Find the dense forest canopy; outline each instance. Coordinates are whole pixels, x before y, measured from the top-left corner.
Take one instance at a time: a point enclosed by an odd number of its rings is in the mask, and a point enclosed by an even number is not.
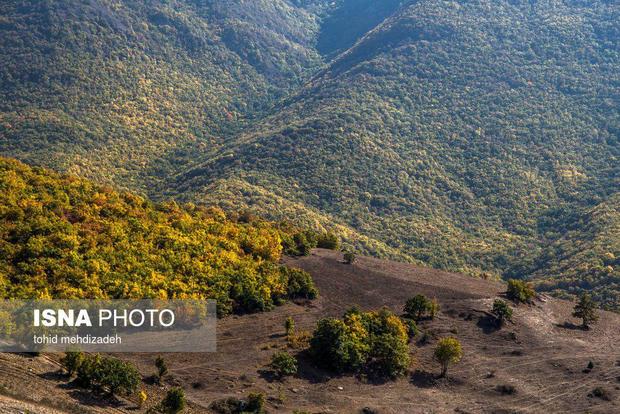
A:
[[[620,4],[601,0],[541,1],[518,0],[400,1],[340,0],[212,1],[94,1],[44,1],[40,7],[13,0],[0,4],[0,82],[5,98],[0,105],[0,150],[3,154],[147,193],[153,199],[175,198],[234,211],[247,208],[272,219],[293,219],[305,225],[338,232],[349,246],[363,252],[488,277],[534,278],[542,289],[561,294],[592,290],[595,299],[611,308],[620,308],[618,281],[618,199],[620,184]]]
[[[201,1],[102,1],[46,0],[38,2],[7,1],[0,4],[0,80],[3,98],[0,104],[0,151],[31,161],[43,162],[48,166],[96,179],[143,190],[198,153],[208,153],[218,148],[249,119],[259,116],[279,97],[301,83],[305,73],[320,64],[320,56],[310,46],[317,24],[314,16],[281,0],[241,2]]]
[[[220,210],[187,205],[181,206],[173,202],[158,204],[128,192],[118,193],[111,188],[73,177],[60,175],[38,168],[31,168],[14,160],[0,157],[0,298],[160,298],[164,299],[205,298],[218,300],[218,313],[263,310],[291,298],[317,296],[310,276],[300,270],[290,269],[278,264],[282,251],[283,231],[266,222],[243,223],[232,221]]]

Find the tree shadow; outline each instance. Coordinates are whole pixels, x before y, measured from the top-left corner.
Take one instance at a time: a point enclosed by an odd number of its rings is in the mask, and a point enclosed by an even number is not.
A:
[[[438,384],[439,378],[436,374],[421,370],[417,370],[410,376],[410,383],[420,388],[430,388],[435,386]]]
[[[342,375],[337,373],[327,371],[314,365],[306,349],[297,355],[298,363],[298,371],[296,377],[307,381],[312,384],[320,384],[325,383],[332,379],[342,377]]]
[[[576,330],[587,331],[588,329],[583,327],[582,325],[577,325],[571,322],[567,321],[563,322],[565,323],[559,324],[555,324],[555,326],[563,329],[572,330]]]
[[[126,405],[125,403],[114,396],[99,394],[93,392],[89,390],[81,388],[76,388],[68,393],[69,396],[80,404],[87,406],[103,408],[118,408]]]
[[[37,375],[41,378],[45,380],[59,382],[64,382],[69,380],[70,379],[69,375],[61,370],[56,370],[58,371],[52,371],[44,373],[38,374]]]
[[[371,367],[364,373],[357,375],[357,378],[361,381],[363,381],[368,384],[378,386],[387,384],[394,381],[394,378],[384,374],[378,370],[373,371]]]
[[[10,353],[23,358],[32,359],[39,357],[41,354],[40,352],[12,352]]]
[[[258,372],[259,376],[267,382],[269,383],[280,382],[281,378],[272,370],[268,369],[260,369],[256,372]]]
[[[128,405],[127,404],[113,395],[99,391],[87,389],[80,386],[75,379],[71,381],[69,376],[60,370],[56,371],[38,374],[38,376],[43,379],[59,382],[58,387],[68,391],[68,395],[80,404],[88,406],[104,408],[116,408]]]
[[[498,331],[502,328],[498,323],[496,318],[495,318],[488,315],[478,318],[477,326],[486,334],[490,334]]]

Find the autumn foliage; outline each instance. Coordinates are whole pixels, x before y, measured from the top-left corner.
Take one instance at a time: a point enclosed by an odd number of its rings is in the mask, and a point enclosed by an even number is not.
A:
[[[266,221],[243,223],[230,220],[220,209],[207,209],[190,204],[181,206],[174,202],[157,204],[132,193],[115,191],[111,188],[69,176],[63,176],[38,168],[31,168],[13,160],[0,158],[0,256],[0,296],[15,298],[208,298],[218,300],[218,313],[225,314],[234,311],[262,311],[293,297],[314,298],[317,292],[309,275],[301,270],[283,267],[278,262],[282,253],[282,231]]]

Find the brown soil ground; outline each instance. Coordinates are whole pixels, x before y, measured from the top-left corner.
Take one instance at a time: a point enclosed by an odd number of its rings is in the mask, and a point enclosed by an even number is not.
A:
[[[357,413],[366,407],[383,413],[620,413],[620,315],[601,311],[601,319],[589,332],[578,329],[570,315],[573,303],[542,296],[534,304],[515,307],[514,322],[497,331],[488,323],[484,313],[506,288],[502,284],[410,265],[361,257],[352,266],[341,262],[341,253],[317,249],[311,256],[286,260],[287,264],[305,269],[312,274],[322,296],[309,304],[288,304],[266,313],[223,318],[218,325],[218,352],[210,354],[170,354],[165,356],[172,374],[164,386],[144,385],[150,396],[149,406],[160,400],[168,387],[175,385],[183,386],[191,402],[188,413],[210,412],[207,407],[215,400],[231,396],[241,398],[255,390],[268,395],[268,412],[289,413],[298,410],[314,413]],[[354,376],[333,377],[315,368],[302,356],[299,375],[280,382],[273,379],[266,367],[274,351],[288,349],[283,326],[286,317],[293,316],[298,330],[312,330],[319,317],[338,316],[354,304],[368,310],[385,306],[399,313],[406,299],[418,293],[437,298],[442,311],[434,321],[423,322],[420,327],[430,333],[431,340],[427,345],[410,344],[414,360],[410,375],[396,381],[373,383]],[[140,412],[132,401],[97,398],[70,385],[58,372],[57,355],[33,356],[0,354],[0,395],[0,413],[58,413]],[[442,336],[457,336],[464,346],[464,359],[449,371],[449,380],[436,380],[439,365],[431,359],[434,343]],[[130,354],[121,356],[135,362],[145,376],[154,372],[154,355]],[[497,387],[514,386],[515,394],[502,394]],[[603,398],[593,396],[592,391],[598,387],[605,391]],[[583,371],[591,360],[595,367],[588,372]]]

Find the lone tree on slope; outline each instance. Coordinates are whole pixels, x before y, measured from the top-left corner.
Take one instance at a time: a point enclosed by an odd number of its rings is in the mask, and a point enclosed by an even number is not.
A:
[[[500,299],[496,299],[493,304],[492,313],[495,316],[498,326],[501,327],[503,326],[506,320],[511,321],[513,312],[512,308],[508,304],[508,303]]]
[[[596,304],[592,301],[591,296],[587,293],[583,293],[574,308],[572,316],[582,319],[582,327],[585,329],[589,329],[589,325],[597,321],[599,317]]]
[[[441,364],[442,368],[440,377],[446,377],[448,368],[450,364],[458,363],[462,359],[463,353],[461,343],[455,338],[451,337],[447,337],[439,340],[438,344],[434,352],[434,358]]]
[[[427,314],[431,309],[431,300],[424,295],[420,294],[408,299],[403,309],[408,318],[412,319],[416,321],[420,321],[426,313]]]

